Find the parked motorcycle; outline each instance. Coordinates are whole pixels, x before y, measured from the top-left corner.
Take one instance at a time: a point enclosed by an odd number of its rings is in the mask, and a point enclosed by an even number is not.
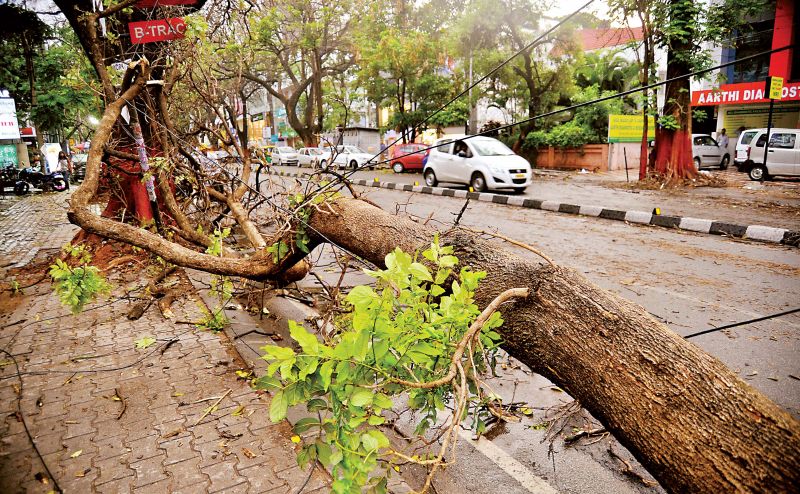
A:
[[[14,188],[15,194],[20,195],[29,193],[32,186],[45,192],[54,191],[66,191],[67,185],[63,175],[59,172],[55,172],[48,174],[41,173],[30,168],[26,168],[21,170]]]
[[[18,178],[19,172],[16,167],[12,164],[7,164],[0,167],[0,189],[4,195],[6,187],[15,188]]]

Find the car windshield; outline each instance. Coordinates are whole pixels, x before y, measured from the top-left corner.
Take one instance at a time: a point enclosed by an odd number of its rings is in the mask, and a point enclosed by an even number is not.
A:
[[[741,144],[745,145],[749,144],[758,132],[756,131],[747,131],[749,132],[744,132],[744,133],[741,140]]]
[[[487,156],[497,156],[514,155],[513,151],[501,142],[493,139],[471,139],[471,143],[478,155]]]
[[[320,149],[316,148],[310,148],[309,147],[308,152],[310,155],[320,155],[324,153],[324,151]]]
[[[282,153],[294,153],[295,151],[296,150],[290,147],[279,147],[278,150]]]
[[[355,146],[345,146],[345,152],[350,153],[359,153],[366,154],[362,150]]]

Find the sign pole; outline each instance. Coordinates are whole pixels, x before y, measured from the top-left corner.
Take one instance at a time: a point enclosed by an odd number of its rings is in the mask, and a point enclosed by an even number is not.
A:
[[[782,92],[784,79],[781,77],[771,76],[766,79],[765,92],[770,102],[768,116],[768,121],[763,161],[764,173],[767,174],[767,166],[770,138],[770,134],[772,126],[772,120],[774,108],[774,101],[777,99],[782,99]]]
[[[770,98],[770,102],[768,116],[768,122],[766,134],[765,150],[764,151],[763,166],[766,174],[767,166],[767,158],[769,150],[770,139],[770,135],[772,124],[772,120],[774,105],[774,99]]]

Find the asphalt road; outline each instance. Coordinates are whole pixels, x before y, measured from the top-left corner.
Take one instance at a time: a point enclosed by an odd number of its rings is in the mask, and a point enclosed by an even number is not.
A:
[[[495,231],[535,246],[561,264],[579,271],[596,284],[639,304],[680,335],[772,314],[800,306],[800,249],[593,218],[472,201],[461,221],[466,226]],[[555,490],[566,492],[656,492],[660,489],[621,476],[621,465],[610,457],[605,445],[611,443],[556,448],[552,456],[543,433],[527,424],[510,424],[481,449],[477,443],[462,446],[458,464],[447,468],[452,486],[437,488],[440,492],[497,492],[551,492],[525,481],[526,476],[545,481]],[[691,341],[721,360],[744,379],[794,415],[800,417],[800,313],[697,337]],[[451,225],[464,200],[374,188],[361,188],[367,198],[390,211],[398,209],[421,219]],[[540,376],[530,375],[510,362],[497,381],[499,393],[506,399],[524,400],[537,408],[536,421],[547,419],[544,409],[569,400]],[[511,481],[507,475],[508,471],[522,473]],[[644,469],[632,463],[640,474]]]
[[[745,175],[730,168],[726,171],[708,170],[711,176],[726,180],[728,187],[688,187],[658,190],[628,189],[624,172],[618,171],[600,174],[534,170],[534,180],[522,196],[528,198],[580,205],[593,205],[622,210],[634,210],[650,212],[657,207],[666,215],[700,218],[746,225],[757,224],[800,231],[800,180],[794,179],[764,182],[752,182]],[[385,169],[359,171],[352,175],[353,179],[375,180],[406,184],[425,184],[421,174],[412,172],[397,174]],[[311,169],[291,167],[275,167],[281,171],[309,173]],[[439,184],[443,187],[466,189],[465,185]]]

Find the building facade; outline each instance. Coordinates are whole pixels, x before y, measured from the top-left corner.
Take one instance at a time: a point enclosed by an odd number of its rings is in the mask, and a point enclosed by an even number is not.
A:
[[[800,49],[787,49],[723,68],[718,75],[728,83],[717,85],[705,83],[706,87],[692,88],[692,105],[696,112],[704,113],[706,118],[694,119],[692,128],[694,133],[719,133],[724,127],[731,138],[729,148],[733,151],[740,128],[759,128],[768,126],[769,99],[765,98],[765,84],[768,76],[778,76],[784,79],[782,99],[775,101],[772,122],[773,127],[800,128]],[[795,0],[776,0],[773,8],[751,22],[749,28],[737,36],[736,48],[723,47],[716,50],[721,63],[796,44],[798,40],[798,28],[800,24],[800,8]]]

